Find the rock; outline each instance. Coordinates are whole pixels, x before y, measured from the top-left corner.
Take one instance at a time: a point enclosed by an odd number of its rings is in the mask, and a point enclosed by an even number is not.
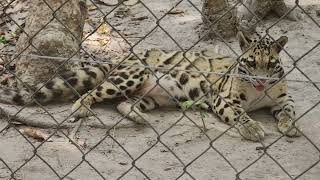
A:
[[[105,5],[110,6],[114,6],[118,4],[118,0],[99,0]]]
[[[127,0],[122,3],[127,6],[132,6],[138,3],[140,1],[138,0]]]
[[[85,4],[81,1],[77,0],[70,0],[66,4],[64,0],[57,0],[48,2],[48,5],[41,0],[33,0],[30,6],[28,16],[26,20],[24,31],[20,36],[16,46],[16,53],[42,55],[56,57],[71,57],[72,54],[75,58],[79,57],[78,49],[80,48],[79,43],[82,38],[84,22],[87,12]],[[49,79],[55,74],[56,68],[62,65],[59,70],[62,72],[73,68],[77,63],[70,61],[64,64],[64,60],[39,58],[35,56],[34,57],[18,56],[16,63],[16,75],[22,80],[17,82],[20,88],[26,84],[32,87],[41,82],[47,81]],[[49,6],[53,9],[56,9],[62,5],[64,5],[55,13],[47,6]],[[69,27],[67,31],[65,27]],[[34,37],[31,40],[30,37]]]
[[[225,38],[229,38],[235,36],[236,34],[236,20],[237,22],[236,15],[236,9],[230,10],[231,6],[230,4],[223,0],[214,0],[216,1],[209,0],[205,0],[203,4],[202,11],[203,15],[203,24],[202,28],[201,33],[205,35],[205,39],[212,39],[216,38],[217,34]],[[212,23],[216,23],[213,26]]]

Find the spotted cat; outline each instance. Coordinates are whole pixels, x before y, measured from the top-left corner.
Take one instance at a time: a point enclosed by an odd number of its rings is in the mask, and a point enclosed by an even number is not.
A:
[[[280,132],[290,136],[300,136],[300,131],[298,126],[293,127],[295,116],[294,102],[287,91],[287,83],[283,78],[284,73],[279,54],[289,39],[283,36],[274,42],[266,38],[258,40],[252,40],[240,32],[238,36],[243,53],[237,61],[233,58],[217,54],[207,50],[196,52],[165,51],[154,49],[133,53],[119,65],[93,65],[81,68],[76,71],[64,73],[45,84],[38,84],[32,99],[29,92],[25,90],[12,90],[0,89],[0,102],[20,104],[44,103],[57,99],[65,99],[71,97],[75,94],[82,95],[72,106],[73,117],[83,117],[93,115],[90,106],[96,103],[125,96],[130,98],[116,105],[120,113],[138,123],[145,123],[148,119],[146,112],[159,107],[172,106],[178,105],[182,102],[190,100],[195,101],[199,100],[204,101],[217,116],[223,121],[234,126],[245,139],[256,141],[262,140],[265,136],[262,125],[248,116],[247,112],[268,106],[278,122],[278,128]],[[268,80],[253,78],[256,76],[269,78]],[[272,80],[279,77],[281,80]]]

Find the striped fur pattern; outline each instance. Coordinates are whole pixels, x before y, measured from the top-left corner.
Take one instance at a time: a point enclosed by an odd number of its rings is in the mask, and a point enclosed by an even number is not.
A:
[[[281,37],[275,43],[267,39],[252,40],[239,32],[239,40],[243,55],[239,58],[239,62],[232,58],[206,50],[196,52],[164,51],[157,49],[146,50],[133,53],[123,61],[123,64],[117,66],[107,65],[96,65],[80,68],[76,71],[63,73],[46,83],[40,84],[31,92],[24,90],[16,90],[0,89],[0,102],[20,104],[44,103],[58,99],[70,99],[81,95],[72,107],[73,117],[83,117],[92,115],[90,108],[93,104],[124,96],[130,98],[116,105],[119,112],[137,123],[145,123],[148,119],[146,112],[161,107],[176,106],[187,100],[204,101],[216,115],[223,121],[234,126],[245,139],[256,141],[262,140],[265,135],[262,125],[250,117],[247,112],[265,107],[270,107],[272,113],[278,121],[278,127],[279,131],[289,136],[300,136],[298,128],[292,128],[295,116],[294,103],[287,91],[287,83],[283,80],[278,81],[270,80],[256,79],[248,76],[257,76],[277,78],[281,78],[284,74],[279,54],[287,41],[287,37]],[[240,77],[224,75],[219,75],[224,73],[239,74],[246,77]],[[142,66],[158,67],[156,69],[149,69]]]

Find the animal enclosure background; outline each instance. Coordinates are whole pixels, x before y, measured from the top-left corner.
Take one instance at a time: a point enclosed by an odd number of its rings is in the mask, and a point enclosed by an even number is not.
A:
[[[148,113],[150,117],[148,121],[153,127],[137,125],[118,114],[112,102],[93,106],[98,118],[92,117],[84,120],[78,132],[78,139],[82,146],[75,146],[66,135],[70,135],[73,128],[76,124],[69,121],[71,103],[55,104],[23,108],[11,105],[0,104],[0,106],[13,114],[18,113],[19,117],[53,124],[63,122],[60,129],[42,129],[43,134],[51,135],[49,140],[44,142],[23,135],[21,129],[29,128],[22,125],[10,126],[5,116],[0,117],[0,179],[10,179],[10,175],[14,174],[14,179],[118,179],[193,179],[235,179],[237,174],[241,180],[259,180],[284,180],[288,179],[315,180],[320,177],[320,130],[320,106],[320,78],[319,74],[320,64],[320,11],[320,0],[303,0],[297,8],[304,14],[304,19],[294,22],[284,18],[277,23],[278,17],[271,15],[265,18],[258,28],[261,32],[270,27],[269,34],[275,39],[283,35],[288,36],[289,41],[281,55],[289,82],[289,91],[295,99],[297,115],[304,136],[297,138],[282,137],[276,127],[276,122],[267,110],[250,113],[251,117],[261,122],[266,130],[266,139],[261,143],[254,143],[242,139],[233,128],[228,130],[229,126],[220,121],[215,115],[211,114],[205,120],[208,131],[206,136],[201,130],[202,124],[198,111],[181,112],[181,110],[169,109],[156,110]],[[218,40],[198,41],[202,22],[200,11],[203,2],[199,0],[145,0],[133,5],[113,5],[111,0],[95,4],[88,0],[88,17],[85,22],[83,42],[79,61],[107,61],[111,59],[116,62],[129,52],[130,48],[134,45],[133,50],[156,48],[171,50],[191,50],[210,49],[235,57],[241,53],[237,40],[233,38],[224,42]],[[26,0],[16,0],[0,14],[0,33],[6,43],[0,43],[0,63],[4,64],[10,62],[14,54],[18,37],[25,20],[30,3]],[[0,79],[3,86],[13,86],[16,82],[10,73],[2,73]],[[288,0],[288,4],[293,7],[295,2]],[[0,2],[0,10],[6,3]],[[106,14],[108,23],[102,20]],[[10,65],[14,68],[14,60]]]

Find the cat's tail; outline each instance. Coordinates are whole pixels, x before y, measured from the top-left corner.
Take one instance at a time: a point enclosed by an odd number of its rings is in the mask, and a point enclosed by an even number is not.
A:
[[[92,89],[99,83],[105,79],[106,73],[112,67],[106,65],[102,66],[98,65],[96,66],[92,66],[81,68],[75,71],[70,71],[62,73],[51,80],[47,82],[38,84],[35,88],[29,89],[16,89],[0,88],[0,103],[12,104],[21,105],[28,105],[36,103],[45,103],[56,100],[61,101],[65,101],[78,96]]]

